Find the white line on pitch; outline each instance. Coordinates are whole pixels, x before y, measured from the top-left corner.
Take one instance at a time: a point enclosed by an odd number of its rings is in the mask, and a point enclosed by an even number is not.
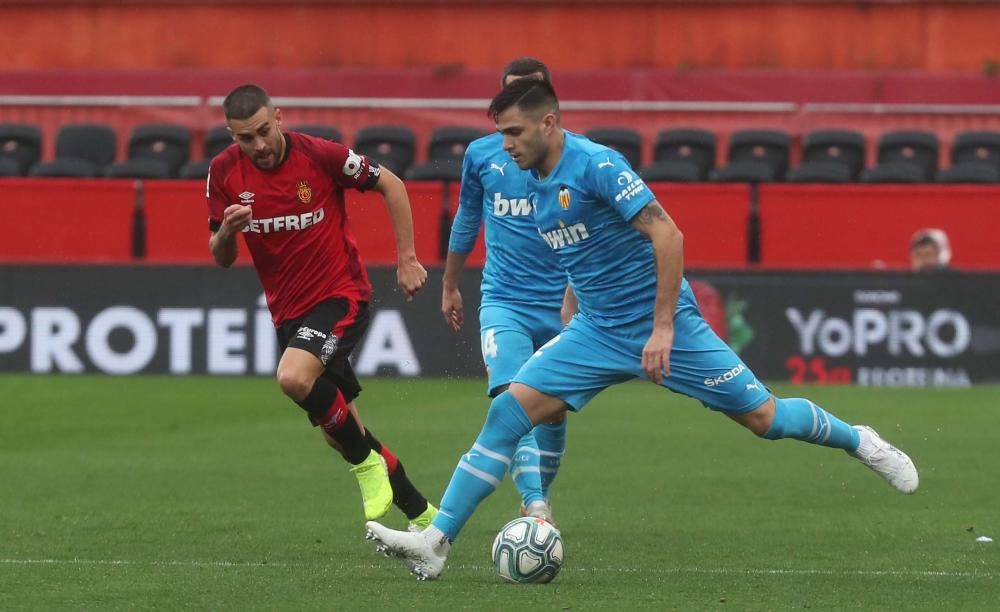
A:
[[[795,576],[810,575],[896,577],[929,577],[995,579],[1000,578],[1000,574],[992,572],[931,570],[859,570],[772,568],[749,568],[745,569],[685,567],[671,568],[636,568],[610,567],[590,568],[566,567],[563,572],[604,573],[738,575]],[[115,559],[24,559],[9,558],[0,560],[0,564],[13,565],[80,565],[184,567],[255,568],[295,568],[325,566],[333,566],[343,569],[365,570],[392,567],[391,563],[382,564],[310,563],[231,561],[183,561],[177,560],[153,561],[139,561]],[[451,570],[487,571],[493,568],[479,565],[455,565],[447,568]]]

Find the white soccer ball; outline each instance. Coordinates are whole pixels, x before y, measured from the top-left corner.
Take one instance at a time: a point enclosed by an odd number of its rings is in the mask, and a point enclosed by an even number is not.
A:
[[[540,518],[520,517],[509,522],[500,530],[492,545],[492,556],[495,567],[505,581],[517,583],[547,583],[554,579],[560,570],[564,559],[563,545],[560,533],[555,527]]]

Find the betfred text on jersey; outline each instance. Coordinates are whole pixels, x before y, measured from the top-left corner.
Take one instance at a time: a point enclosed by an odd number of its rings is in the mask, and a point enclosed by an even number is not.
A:
[[[318,210],[297,215],[292,215],[252,220],[250,224],[242,230],[243,232],[260,233],[269,233],[281,231],[295,231],[302,230],[319,223],[325,218],[325,210],[321,208]]]
[[[494,207],[493,211],[495,216],[523,216],[530,215],[532,211],[532,207],[527,198],[503,198],[501,193],[495,191],[494,196]]]

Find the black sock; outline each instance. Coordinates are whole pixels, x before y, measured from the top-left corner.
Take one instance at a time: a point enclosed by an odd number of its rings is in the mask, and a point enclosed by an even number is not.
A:
[[[298,403],[308,413],[313,424],[322,427],[324,431],[340,444],[347,461],[355,466],[361,463],[368,457],[372,449],[366,437],[361,433],[360,428],[337,386],[327,378],[321,377],[314,382],[313,387],[307,397]]]
[[[408,478],[402,463],[388,448],[383,446],[367,429],[366,434],[367,442],[372,449],[381,454],[386,461],[390,481],[393,491],[393,503],[410,519],[414,519],[425,511],[428,506],[428,502],[416,488]]]

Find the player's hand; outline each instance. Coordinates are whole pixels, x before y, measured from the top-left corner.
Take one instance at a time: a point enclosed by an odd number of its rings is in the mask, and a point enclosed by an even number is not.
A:
[[[423,266],[414,258],[411,258],[400,262],[397,271],[397,285],[406,297],[406,301],[411,301],[416,294],[423,286],[427,278],[427,273]]]
[[[463,300],[460,291],[456,288],[449,289],[445,288],[442,293],[442,302],[441,311],[446,321],[455,332],[459,331],[464,321]]]
[[[228,235],[234,235],[240,232],[252,222],[252,210],[250,206],[234,204],[227,207],[224,211],[222,224],[220,231]]]
[[[669,360],[674,334],[673,326],[665,327],[654,327],[653,332],[644,347],[642,358],[642,366],[650,380],[658,385],[662,384],[663,378],[669,376],[670,372]]]

